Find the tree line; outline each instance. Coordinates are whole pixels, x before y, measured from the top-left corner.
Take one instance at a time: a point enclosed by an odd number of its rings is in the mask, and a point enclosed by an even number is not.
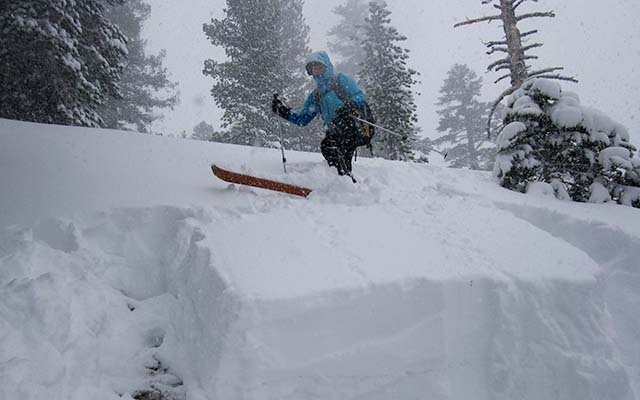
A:
[[[163,64],[165,53],[148,54],[142,34],[143,25],[150,15],[150,6],[142,0],[77,0],[72,4],[62,0],[17,0],[0,4],[0,117],[44,123],[132,130],[149,133],[152,123],[162,115],[162,109],[174,107],[178,103],[177,84],[171,81]],[[279,145],[283,141],[289,149],[318,152],[318,144],[324,134],[322,124],[317,120],[309,129],[301,130],[273,117],[268,107],[273,92],[281,93],[291,104],[301,104],[313,84],[304,74],[304,61],[309,52],[309,29],[303,17],[303,0],[227,0],[224,18],[204,24],[203,32],[213,45],[224,48],[227,61],[206,60],[202,73],[214,79],[210,94],[223,112],[220,130],[203,121],[193,128],[193,138],[247,145]],[[401,160],[424,160],[434,146],[429,139],[420,139],[414,86],[418,83],[418,72],[409,66],[409,50],[401,45],[407,38],[394,27],[386,3],[349,0],[333,10],[337,21],[331,30],[329,46],[337,64],[337,69],[356,78],[368,94],[379,124],[390,128],[396,135],[379,131],[373,146],[376,156]],[[454,161],[459,153],[453,150],[451,156]],[[468,166],[474,167],[482,162],[472,162]],[[467,165],[462,161],[454,165]]]
[[[0,117],[42,123],[135,130],[148,133],[150,124],[159,117],[157,109],[174,107],[177,102],[176,83],[170,81],[163,63],[165,53],[147,54],[141,32],[144,21],[149,17],[151,7],[142,0],[76,0],[72,3],[64,0],[18,0],[0,2],[0,109]]]

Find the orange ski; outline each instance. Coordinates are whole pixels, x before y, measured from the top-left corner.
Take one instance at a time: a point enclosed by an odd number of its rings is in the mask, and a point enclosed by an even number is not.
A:
[[[226,170],[212,164],[211,166],[213,174],[220,179],[227,182],[240,184],[270,190],[282,192],[303,197],[307,197],[312,191],[311,189],[288,184],[238,173]]]

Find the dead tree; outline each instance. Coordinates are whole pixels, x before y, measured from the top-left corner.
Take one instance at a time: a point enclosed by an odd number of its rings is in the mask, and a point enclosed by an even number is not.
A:
[[[496,72],[507,71],[505,75],[498,78],[495,83],[510,78],[511,86],[501,94],[492,105],[488,119],[487,132],[490,136],[492,119],[496,109],[503,99],[519,89],[525,81],[535,78],[543,78],[578,82],[574,77],[568,77],[558,74],[564,67],[553,67],[534,70],[528,64],[528,60],[539,59],[536,55],[529,54],[530,50],[541,47],[542,43],[523,44],[523,40],[537,33],[537,29],[521,33],[518,27],[518,23],[526,19],[535,18],[553,18],[556,14],[552,11],[536,12],[517,14],[518,8],[524,3],[530,1],[536,2],[539,0],[482,0],[482,4],[491,5],[501,13],[474,19],[468,19],[453,26],[457,27],[484,22],[490,23],[494,21],[501,21],[505,35],[501,40],[484,43],[488,49],[487,54],[501,53],[506,56],[489,65],[487,70]]]

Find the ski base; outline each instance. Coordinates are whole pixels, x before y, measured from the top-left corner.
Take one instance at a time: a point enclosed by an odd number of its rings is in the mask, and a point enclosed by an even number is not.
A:
[[[211,165],[213,174],[220,179],[227,182],[260,188],[289,194],[303,197],[307,197],[312,191],[311,189],[262,178],[255,177],[250,175],[242,174],[224,169],[214,164]]]

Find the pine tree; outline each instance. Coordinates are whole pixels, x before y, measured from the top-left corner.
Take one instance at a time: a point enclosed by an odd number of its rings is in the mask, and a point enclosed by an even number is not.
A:
[[[476,170],[481,169],[486,170],[491,169],[495,156],[495,146],[486,137],[484,125],[490,105],[477,99],[480,94],[482,86],[482,79],[466,65],[456,64],[450,70],[440,92],[440,96],[437,105],[441,107],[437,112],[440,116],[439,124],[437,130],[446,134],[433,141],[435,145],[448,144],[447,157],[451,162],[452,167],[464,167]]]
[[[429,163],[429,157],[431,153],[436,153],[444,156],[447,154],[436,150],[432,139],[428,137],[423,137],[416,140],[413,148],[413,152],[415,161],[420,162]]]
[[[615,201],[622,204],[640,207],[640,160],[634,156],[637,150],[629,141],[629,135],[625,128],[601,113],[581,105],[577,95],[562,90],[558,83],[540,79],[527,81],[508,100],[508,111],[505,121],[506,126],[498,138],[498,155],[494,170],[496,176],[504,187],[526,193],[537,185],[544,184],[559,198],[583,202],[588,201],[592,202]]]
[[[374,153],[384,158],[407,161],[413,159],[412,148],[419,130],[416,126],[417,120],[416,112],[417,108],[414,102],[413,85],[417,83],[415,76],[419,74],[414,70],[407,67],[408,50],[396,44],[407,39],[390,25],[391,21],[389,17],[391,13],[387,8],[386,2],[381,3],[370,3],[369,15],[366,19],[363,47],[365,52],[365,58],[360,77],[371,106],[379,124],[397,133],[397,135],[378,130],[374,139]]]
[[[212,141],[213,136],[215,132],[215,130],[213,126],[205,121],[202,121],[194,127],[193,132],[191,138],[195,140],[208,141]]]
[[[525,81],[535,78],[543,78],[578,82],[572,77],[563,76],[556,72],[563,70],[563,67],[552,67],[533,70],[528,61],[538,59],[537,55],[528,54],[528,51],[541,47],[542,43],[537,42],[529,44],[524,43],[530,36],[537,34],[538,30],[520,32],[519,25],[522,21],[534,18],[554,18],[556,14],[552,11],[519,13],[519,8],[530,1],[535,2],[539,0],[482,0],[482,3],[499,10],[498,14],[471,19],[455,24],[454,27],[458,27],[472,24],[498,21],[502,23],[504,35],[502,39],[485,43],[488,50],[487,54],[502,53],[506,56],[489,65],[487,70],[498,72],[506,70],[506,74],[498,78],[494,83],[497,83],[505,79],[510,79],[510,87],[500,95],[491,108],[487,124],[487,132],[491,132],[492,117],[499,104],[508,96],[521,87]]]
[[[0,117],[44,123],[91,126],[96,127],[104,124],[98,111],[107,97],[119,97],[118,83],[122,69],[122,62],[127,52],[125,39],[117,28],[104,17],[105,5],[114,4],[117,0],[76,0],[72,2],[64,0],[17,0],[0,2]]]
[[[127,39],[128,57],[124,64],[124,68],[120,82],[121,97],[108,99],[101,111],[105,126],[114,129],[132,129],[141,132],[149,132],[149,127],[152,122],[160,118],[157,109],[168,108],[172,109],[178,103],[178,96],[175,90],[177,84],[170,81],[166,69],[163,65],[165,54],[164,50],[156,55],[145,55],[146,40],[142,39],[141,34],[143,23],[149,18],[151,7],[142,0],[127,0],[124,4],[108,6],[106,14],[107,18],[117,25]]]
[[[336,68],[337,70],[353,77],[358,75],[365,57],[364,50],[362,46],[362,39],[365,33],[365,20],[369,7],[366,1],[362,0],[346,0],[345,3],[336,7],[331,11],[340,18],[340,22],[329,30],[328,34],[335,38],[328,43],[330,51],[337,56],[336,61]]]
[[[228,61],[222,62],[207,59],[203,73],[215,79],[211,93],[217,105],[224,110],[222,128],[228,128],[234,144],[257,145],[276,140],[280,134],[286,138],[304,141],[306,132],[281,120],[271,112],[270,107],[273,93],[278,92],[292,104],[302,103],[305,98],[304,86],[308,78],[304,74],[304,62],[309,51],[307,47],[309,30],[303,18],[303,0],[227,0],[226,17],[204,25],[204,30],[213,45],[224,47]]]

